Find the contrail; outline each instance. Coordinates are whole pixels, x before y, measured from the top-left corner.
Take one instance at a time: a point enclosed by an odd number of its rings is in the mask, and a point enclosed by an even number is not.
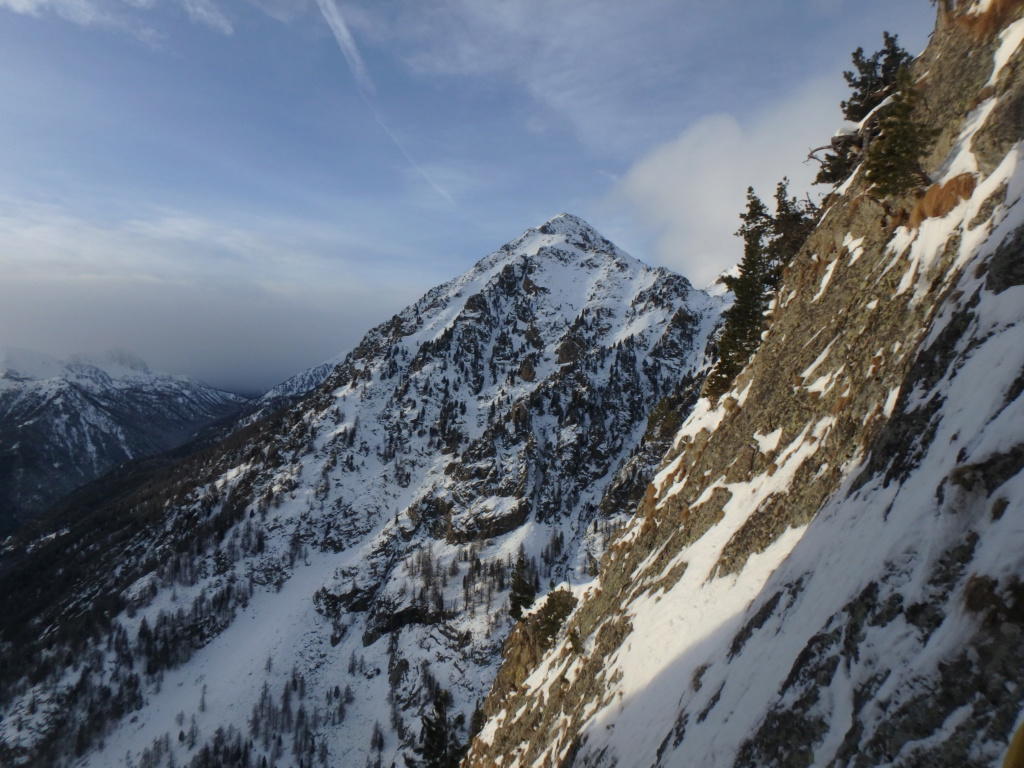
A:
[[[331,29],[352,73],[358,87],[365,100],[366,94],[375,92],[375,87],[372,81],[354,40],[337,6],[330,0],[318,0],[318,5],[325,20]]]
[[[415,160],[409,153],[401,142],[383,120],[378,111],[364,96],[364,100],[367,104],[379,126],[392,141],[409,163],[424,179],[434,190],[452,204],[455,202],[451,195],[436,183],[433,180],[428,174]]]
[[[417,163],[394,133],[385,122],[372,100],[376,89],[363,59],[338,7],[333,0],[316,0],[325,20],[332,31],[339,47],[345,58],[355,81],[358,93],[382,130],[395,145],[410,165],[437,193],[450,202],[454,203],[452,196],[431,179],[428,173]]]

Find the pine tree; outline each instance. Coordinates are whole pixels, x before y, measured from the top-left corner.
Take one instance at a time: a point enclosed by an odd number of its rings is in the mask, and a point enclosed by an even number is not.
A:
[[[768,271],[766,283],[771,290],[778,289],[782,268],[793,260],[816,225],[818,214],[817,206],[807,199],[801,200],[788,195],[789,178],[783,178],[777,185],[774,199],[775,203],[775,214],[770,217],[769,230],[769,242],[767,246],[767,259]]]
[[[736,233],[744,241],[744,255],[737,275],[724,278],[734,297],[733,305],[724,314],[725,324],[719,340],[718,359],[706,382],[704,391],[709,397],[717,398],[727,390],[759,345],[764,324],[764,317],[772,292],[778,288],[783,267],[792,261],[816,224],[818,210],[810,201],[800,201],[788,194],[788,179],[784,179],[777,185],[775,197],[776,211],[774,217],[750,187],[747,192],[747,209],[739,215],[743,223]]]
[[[890,197],[902,195],[917,189],[929,181],[920,161],[930,150],[937,132],[915,119],[915,112],[920,100],[919,92],[913,84],[909,70],[902,70],[899,76],[900,89],[880,117],[878,125],[880,136],[870,145],[865,162],[865,175],[873,185],[873,192],[880,197]]]
[[[819,161],[821,165],[813,183],[835,186],[845,181],[853,172],[862,160],[863,136],[859,133],[846,133],[835,136],[827,147],[822,147],[812,152],[810,156]],[[820,159],[813,154],[824,149],[831,149]]]
[[[739,275],[725,277],[726,284],[734,296],[734,303],[724,314],[725,323],[718,345],[719,358],[705,385],[705,392],[715,399],[727,390],[758,344],[765,307],[765,287],[768,269],[765,245],[769,229],[769,212],[751,186],[747,192],[747,210],[739,216],[744,221],[736,234],[744,240],[744,255],[739,267]]]
[[[524,609],[529,608],[534,602],[536,595],[536,589],[529,573],[529,568],[524,553],[521,551],[513,568],[509,598],[510,604],[509,614],[514,620],[518,621],[522,619]]]
[[[431,712],[422,717],[421,744],[413,749],[420,759],[414,761],[406,758],[407,765],[411,768],[457,768],[466,750],[466,745],[459,741],[455,724],[449,717],[451,698],[449,692],[438,687],[435,694]]]
[[[853,90],[849,100],[841,102],[841,107],[846,118],[852,122],[860,122],[892,93],[900,70],[908,66],[912,58],[905,50],[898,45],[898,35],[890,35],[887,31],[883,33],[883,48],[867,59],[862,48],[858,48],[851,56],[856,71],[847,71],[843,73],[844,78]]]
[[[859,48],[851,55],[855,71],[844,71],[843,76],[853,90],[849,100],[840,102],[844,117],[852,122],[860,123],[890,95],[896,90],[899,72],[908,66],[912,57],[898,45],[898,36],[883,32],[883,48],[868,58],[864,56],[863,48]],[[853,172],[863,159],[864,150],[871,128],[865,127],[855,132],[839,134],[826,146],[813,151],[810,156],[823,149],[827,150],[814,183],[834,185],[841,183]]]
[[[469,735],[471,740],[481,731],[486,721],[484,714],[479,701],[477,701],[474,708],[470,721]]]

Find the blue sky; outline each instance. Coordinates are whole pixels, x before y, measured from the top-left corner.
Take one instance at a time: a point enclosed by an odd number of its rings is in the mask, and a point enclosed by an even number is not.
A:
[[[899,33],[909,51],[920,52],[932,27],[933,9],[925,0],[379,0],[0,0],[0,302],[0,344],[63,355],[120,348],[137,352],[154,367],[238,389],[260,389],[351,347],[367,329],[528,228],[564,211],[576,212],[639,259],[676,269],[701,286],[740,258],[739,243],[732,235],[750,183],[767,198],[783,174],[793,178],[793,191],[805,190],[815,170],[802,159],[840,126],[838,103],[847,93],[841,74],[857,45],[876,50],[883,29]]]

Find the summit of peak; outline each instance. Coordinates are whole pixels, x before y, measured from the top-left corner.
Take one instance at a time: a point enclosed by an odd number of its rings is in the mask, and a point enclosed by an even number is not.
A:
[[[581,218],[573,214],[563,212],[553,217],[536,229],[543,234],[569,234],[583,232],[587,232],[599,236],[595,229],[587,222]]]
[[[509,242],[476,264],[466,275],[466,279],[472,279],[479,275],[501,268],[512,261],[541,259],[546,262],[555,261],[566,264],[585,265],[594,268],[613,261],[619,269],[646,266],[624,252],[580,217],[567,213],[560,213],[542,224],[525,230],[518,238]]]
[[[624,256],[617,247],[583,219],[573,214],[562,212],[539,226],[529,229],[516,241],[509,244],[511,251],[525,246],[529,249],[540,246],[544,250],[558,242],[563,242],[575,250],[588,253],[603,253],[618,257]]]

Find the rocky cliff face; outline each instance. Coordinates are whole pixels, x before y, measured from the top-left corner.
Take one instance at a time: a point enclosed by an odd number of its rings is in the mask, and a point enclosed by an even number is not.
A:
[[[124,461],[163,452],[183,442],[205,426],[238,412],[248,400],[184,378],[151,373],[143,362],[121,353],[96,361],[84,359],[65,363],[35,353],[8,351],[0,354],[0,533],[6,533],[52,504],[58,499]]]
[[[562,215],[514,240],[373,331],[299,404],[239,430],[220,445],[96,504],[94,515],[64,529],[58,519],[49,537],[16,542],[0,566],[2,660],[0,664],[0,756],[11,765],[118,765],[127,753],[139,764],[221,764],[243,758],[253,764],[387,765],[409,756],[438,688],[450,691],[455,728],[465,739],[470,711],[490,687],[510,625],[507,597],[516,560],[535,587],[585,579],[629,503],[640,498],[671,435],[647,420],[656,403],[695,403],[709,335],[718,321],[722,302],[692,288],[685,279],[631,259],[576,217]],[[613,510],[600,506],[607,492],[624,501]],[[59,579],[44,579],[53,561],[63,563]]]
[[[1024,271],[1021,143],[1024,138],[1023,7],[1015,2],[943,3],[941,25],[914,69],[924,98],[917,117],[939,132],[925,169],[935,181],[924,196],[878,201],[859,170],[828,201],[820,224],[784,277],[762,345],[732,389],[716,403],[702,399],[686,420],[634,519],[612,543],[596,582],[575,592],[580,600],[541,656],[526,624],[506,647],[507,662],[483,710],[489,717],[465,765],[540,766],[996,765],[1024,707],[1024,586],[1024,443]]]

